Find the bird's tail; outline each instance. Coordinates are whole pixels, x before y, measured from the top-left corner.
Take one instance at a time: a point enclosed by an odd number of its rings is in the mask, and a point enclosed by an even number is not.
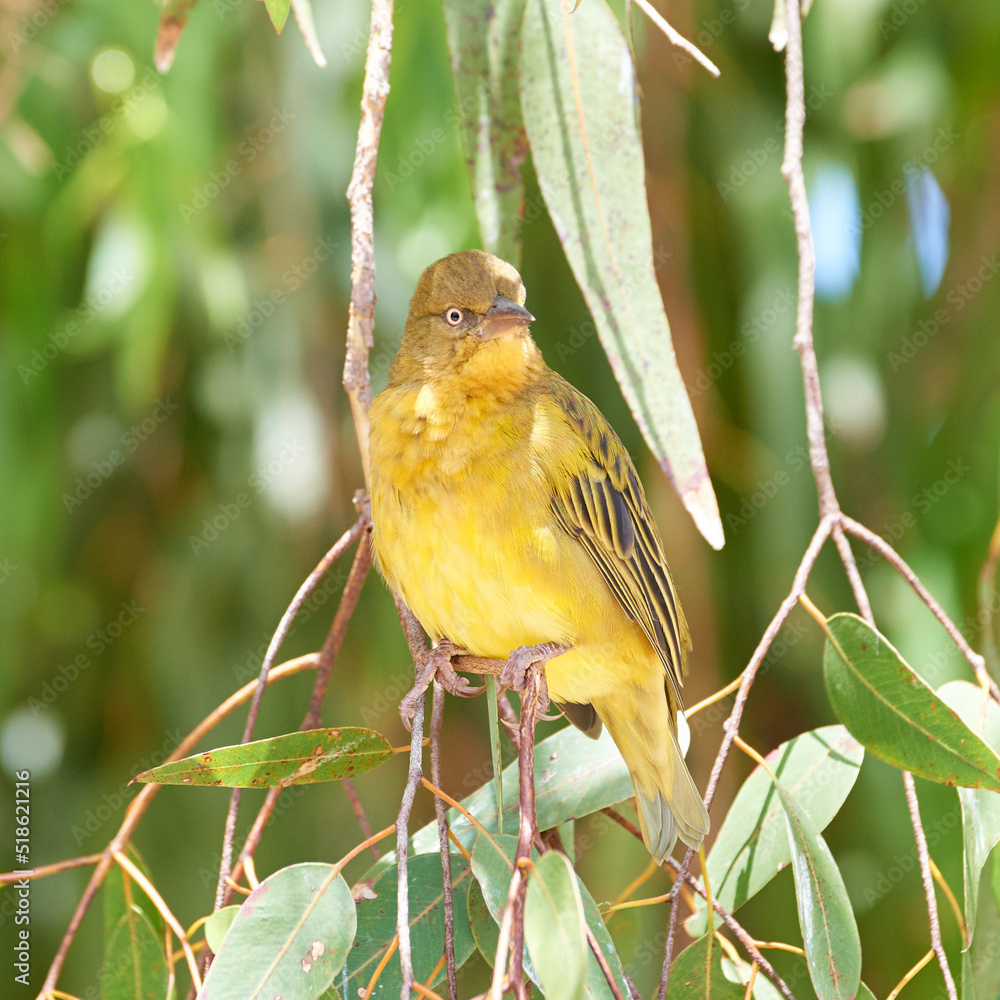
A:
[[[594,705],[623,757],[633,780],[641,831],[645,844],[659,864],[671,854],[678,836],[687,846],[698,849],[709,831],[709,819],[701,797],[686,766],[676,738],[676,729],[664,688],[654,690],[630,688],[606,699],[595,700]]]

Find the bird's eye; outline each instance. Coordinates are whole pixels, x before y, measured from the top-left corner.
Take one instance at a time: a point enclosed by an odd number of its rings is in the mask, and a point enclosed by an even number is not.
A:
[[[452,326],[456,327],[461,324],[465,317],[464,311],[456,307],[448,307],[445,312],[445,318],[447,323]]]

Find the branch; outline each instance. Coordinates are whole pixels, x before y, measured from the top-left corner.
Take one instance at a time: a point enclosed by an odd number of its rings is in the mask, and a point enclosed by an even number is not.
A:
[[[449,996],[449,1000],[457,1000],[457,976],[454,943],[455,921],[452,883],[451,860],[446,804],[440,797],[434,796],[435,812],[438,825],[443,884],[445,925],[445,956]],[[430,740],[431,772],[433,783],[440,788],[441,782],[440,743],[445,699],[445,690],[439,683],[434,683]]]
[[[372,400],[367,358],[374,344],[375,277],[373,207],[372,196],[382,125],[388,93],[393,26],[393,0],[372,0],[371,22],[361,103],[361,113],[352,178],[347,191],[351,217],[352,247],[352,285],[343,383],[349,399],[366,486],[369,482],[368,445],[369,432],[368,409]]]
[[[909,810],[914,831],[927,905],[932,948],[937,958],[944,980],[949,1000],[957,1000],[956,988],[942,944],[937,906],[926,839],[922,824],[913,776],[908,772],[903,771],[903,778]]]

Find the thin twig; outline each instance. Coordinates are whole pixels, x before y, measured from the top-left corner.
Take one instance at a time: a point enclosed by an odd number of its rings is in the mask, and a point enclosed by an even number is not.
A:
[[[435,812],[438,826],[442,873],[445,922],[445,958],[447,969],[449,1000],[457,1000],[457,976],[455,954],[455,924],[449,835],[446,804],[440,797],[434,796]],[[445,689],[435,681],[433,689],[430,736],[431,781],[440,788],[441,784],[440,744],[445,700]]]
[[[399,951],[401,971],[401,1000],[409,1000],[414,981],[409,922],[407,858],[408,860],[408,825],[416,790],[421,782],[424,717],[425,701],[421,698],[416,701],[412,722],[409,770],[401,801],[396,823],[397,839],[397,932],[399,939]]]
[[[75,936],[96,894],[112,866],[114,852],[123,850],[130,840],[139,822],[162,785],[146,783],[128,806],[120,827],[103,852],[74,912],[47,973],[39,995],[54,994],[57,981]],[[246,685],[207,715],[177,746],[164,762],[168,763],[183,758],[210,731],[233,711],[251,698],[257,687],[257,680]],[[286,662],[272,670],[268,679],[269,684],[307,669],[314,669],[317,663],[316,654],[308,654]]]
[[[352,178],[347,191],[351,217],[352,249],[351,296],[343,383],[349,399],[366,486],[369,482],[368,440],[369,436],[368,410],[371,398],[368,358],[373,345],[374,313],[376,298],[375,286],[373,189],[382,125],[388,93],[393,27],[393,0],[373,0],[361,104],[361,113]]]
[[[359,518],[338,540],[304,581],[282,617],[266,651],[240,743],[246,744],[251,740],[264,691],[267,685],[267,677],[279,650],[303,604],[332,565],[350,545],[354,543],[365,529],[364,518]],[[215,905],[217,911],[224,903],[228,890],[226,882],[232,871],[232,850],[242,789],[236,788],[232,791],[226,819]]]
[[[637,4],[663,33],[673,45],[685,51],[711,73],[717,79],[720,75],[720,71],[714,63],[692,43],[677,32],[647,0],[634,0]]]
[[[860,611],[862,617],[874,626],[874,619],[870,602],[865,588],[853,552],[839,520],[833,526],[832,535]]]
[[[1000,701],[1000,689],[986,670],[984,657],[975,652],[938,602],[930,593],[916,574],[894,548],[865,526],[843,514],[842,523],[846,531],[863,541],[881,555],[903,578],[917,594],[942,625],[971,666],[977,678],[996,700]]]
[[[931,941],[931,945],[940,966],[949,1000],[957,1000],[956,986],[949,967],[942,943],[937,905],[926,839],[921,820],[914,780],[912,774],[904,771],[903,778],[907,801],[914,832],[927,906]]]

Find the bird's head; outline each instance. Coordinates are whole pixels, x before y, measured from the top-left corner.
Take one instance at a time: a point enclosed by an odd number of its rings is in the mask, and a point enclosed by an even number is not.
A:
[[[467,383],[494,383],[525,376],[541,368],[541,357],[527,330],[534,317],[524,308],[525,288],[515,267],[490,254],[474,250],[456,253],[439,260],[424,270],[412,298],[402,343],[390,376],[396,381],[460,378]]]

